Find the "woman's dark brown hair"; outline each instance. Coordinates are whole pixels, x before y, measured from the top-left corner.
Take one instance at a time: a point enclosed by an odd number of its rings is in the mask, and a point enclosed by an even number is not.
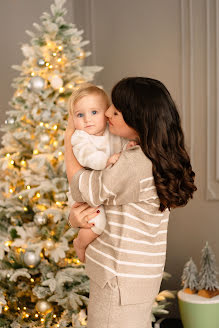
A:
[[[195,174],[192,169],[189,156],[185,148],[183,131],[182,131],[180,119],[176,106],[170,94],[164,85],[159,81],[154,79],[141,77],[132,77],[123,79],[115,85],[112,91],[112,102],[116,109],[121,112],[126,123],[138,132],[140,139],[140,146],[147,157],[152,161],[153,169],[153,174],[158,195],[160,202],[160,211],[186,205],[189,199],[193,197],[193,192],[197,189],[194,183]]]

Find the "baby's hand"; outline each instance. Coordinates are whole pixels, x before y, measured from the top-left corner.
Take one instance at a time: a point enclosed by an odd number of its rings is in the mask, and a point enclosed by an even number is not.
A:
[[[127,145],[126,146],[126,150],[135,146],[136,144],[137,146],[137,142],[133,140],[134,141],[129,141]]]
[[[121,154],[122,153],[116,153],[111,156],[109,158],[106,164],[106,168],[107,167],[112,164],[115,164],[118,160]]]

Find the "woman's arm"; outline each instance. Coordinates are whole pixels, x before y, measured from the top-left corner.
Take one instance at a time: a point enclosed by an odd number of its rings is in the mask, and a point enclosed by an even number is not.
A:
[[[86,202],[92,207],[98,206],[102,204],[105,205],[121,205],[133,202],[137,202],[139,200],[140,186],[140,180],[145,179],[152,178],[152,166],[151,162],[145,163],[146,159],[145,155],[136,146],[126,151],[123,151],[118,161],[113,165],[100,171],[92,170],[94,171],[87,170],[83,170],[74,175],[70,183],[70,188],[74,195],[74,200],[78,202]]]
[[[65,149],[65,154],[64,154],[66,170],[68,181],[70,183],[73,177],[77,172],[83,168],[77,160],[73,153],[72,148],[71,141],[71,137],[75,130],[73,122],[73,119],[71,114],[69,114],[68,123],[65,133],[64,139]]]

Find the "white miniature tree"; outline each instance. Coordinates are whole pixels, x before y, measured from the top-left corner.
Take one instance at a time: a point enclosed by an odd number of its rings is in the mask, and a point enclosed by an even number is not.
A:
[[[196,291],[197,290],[198,282],[198,274],[197,267],[192,258],[190,258],[190,259],[185,265],[183,271],[182,278],[182,283],[184,287],[184,290],[188,288],[192,291]],[[187,290],[186,290],[187,292],[189,291]]]
[[[211,248],[208,243],[207,241],[206,244],[204,248],[202,249],[201,268],[199,276],[199,279],[198,290],[200,290],[215,291],[219,289],[219,285],[217,280],[217,276],[216,261],[215,256]]]

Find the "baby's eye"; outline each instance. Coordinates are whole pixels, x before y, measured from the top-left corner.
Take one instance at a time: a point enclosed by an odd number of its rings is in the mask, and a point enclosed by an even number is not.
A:
[[[114,112],[114,115],[118,115],[118,113],[116,112]]]
[[[78,117],[83,117],[83,114],[82,113],[78,113],[77,116]]]
[[[92,111],[93,116],[94,115],[98,112],[94,110],[95,111]]]

